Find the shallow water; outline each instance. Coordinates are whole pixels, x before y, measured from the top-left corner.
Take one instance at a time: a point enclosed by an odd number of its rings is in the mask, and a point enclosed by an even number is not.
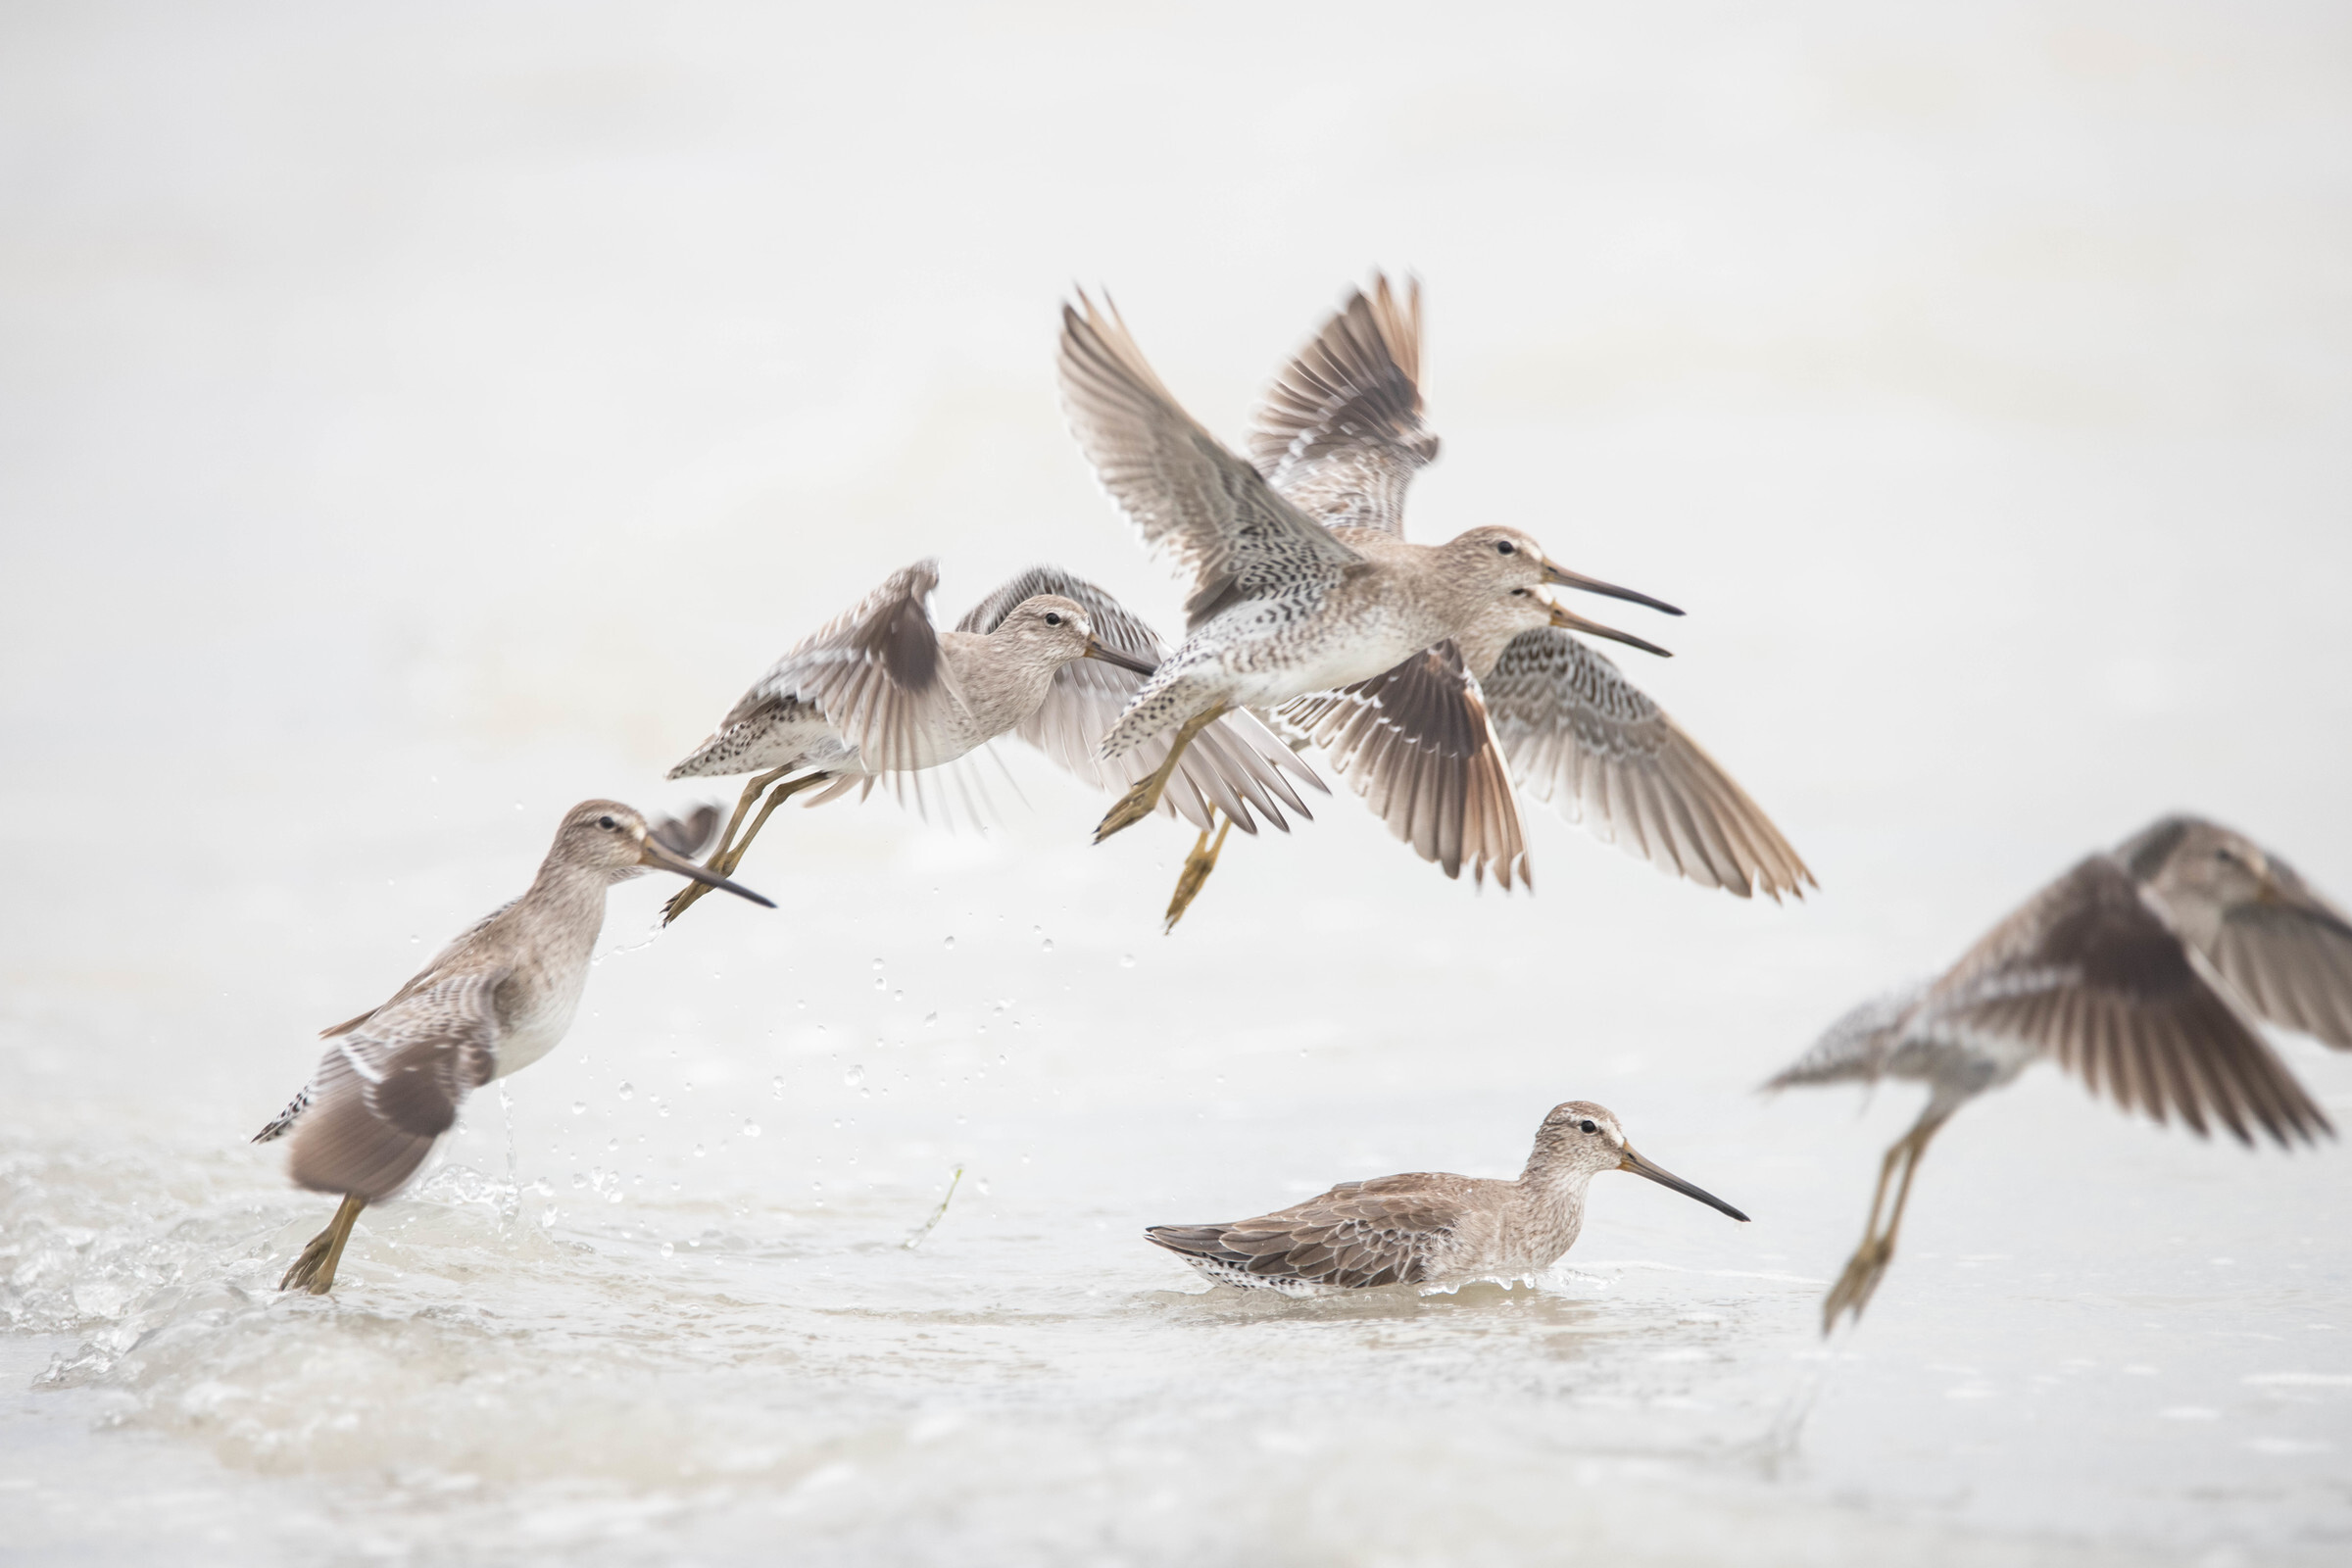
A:
[[[5,540],[15,596],[0,644],[0,1556],[30,1561],[1464,1562],[2328,1562],[2352,1541],[2352,1264],[2342,1149],[2250,1154],[2126,1119],[2045,1071],[1958,1117],[1926,1159],[1900,1257],[1860,1329],[1822,1341],[1817,1312],[1916,1092],[1753,1094],[1851,1000],[1937,964],[2073,857],[2183,804],[2236,822],[2352,897],[2340,593],[2345,578],[2344,40],[2328,15],[2188,7],[1898,20],[1827,6],[1765,29],[1741,12],[1364,13],[1359,35],[1230,13],[1217,27],[1041,7],[892,37],[861,22],[716,8],[642,18],[466,8],[400,35],[270,9],[9,22]],[[1576,565],[1685,603],[1673,662],[1635,671],[1774,812],[1825,884],[1802,907],[1751,907],[1671,883],[1539,810],[1534,899],[1446,883],[1341,799],[1293,836],[1239,842],[1175,938],[1155,918],[1186,840],[1160,824],[1089,848],[1100,804],[1015,750],[989,833],[948,832],[885,802],[783,813],[743,869],[779,911],[715,899],[655,936],[656,884],[618,889],[579,1024],[555,1055],[476,1101],[415,1193],[365,1216],[332,1298],[283,1300],[269,1287],[330,1208],[245,1142],[308,1072],[318,1027],[384,995],[446,936],[521,887],[571,800],[692,801],[658,777],[785,641],[912,557],[943,555],[948,614],[1031,559],[1063,560],[1173,623],[1174,590],[1131,549],[1057,425],[1048,371],[1054,288],[1104,277],[1179,393],[1229,433],[1257,381],[1371,257],[1417,266],[1431,284],[1433,416],[1448,447],[1415,493],[1425,533],[1521,514]],[[1510,1175],[1545,1108],[1566,1097],[1609,1103],[1646,1154],[1755,1215],[1746,1227],[1645,1182],[1601,1177],[1580,1246],[1541,1281],[1296,1303],[1207,1291],[1140,1228],[1261,1212],[1344,1178],[1424,1167]],[[2285,1037],[2286,1057],[2339,1121],[2352,1117],[2352,1061]]]

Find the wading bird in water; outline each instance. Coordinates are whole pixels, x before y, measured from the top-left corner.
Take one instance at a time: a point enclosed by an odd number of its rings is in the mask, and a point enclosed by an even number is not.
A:
[[[417,1171],[470,1091],[539,1060],[564,1038],[576,1011],[606,910],[608,887],[651,869],[665,869],[773,908],[770,901],[692,862],[710,822],[650,826],[639,812],[614,801],[588,801],[569,809],[529,890],[464,932],[383,1004],[322,1032],[331,1041],[309,1084],[253,1142],[290,1138],[289,1173],[300,1187],[343,1196],[331,1225],[304,1247],[279,1287],[326,1294],[361,1209],[395,1195]]]
[[[1572,572],[1552,563],[1531,534],[1501,524],[1474,528],[1442,545],[1414,545],[1391,529],[1319,521],[1191,418],[1155,375],[1115,313],[1084,297],[1064,308],[1058,370],[1073,432],[1103,484],[1151,548],[1189,578],[1187,634],[1102,737],[1101,756],[1114,760],[1172,730],[1168,757],[1113,806],[1096,832],[1100,843],[1154,808],[1171,768],[1202,729],[1239,707],[1265,709],[1374,678],[1426,652],[1500,622],[1576,628],[1662,654],[1644,640],[1591,622],[1544,599],[1537,590],[1558,584],[1680,613],[1658,600]],[[1506,775],[1497,801],[1490,778],[1465,789],[1458,769],[1420,796],[1430,825],[1416,836],[1458,866],[1463,842],[1487,846],[1497,832],[1493,815],[1510,809]],[[1184,875],[1193,893],[1213,862],[1215,848],[1204,836]],[[1191,895],[1181,889],[1172,921]]]
[[[2137,1108],[2163,1124],[2176,1113],[2201,1138],[2214,1118],[2249,1148],[2256,1125],[2282,1148],[2334,1129],[2258,1031],[2257,1019],[2310,1034],[2337,1050],[2352,1049],[2352,924],[2288,865],[2241,835],[2204,819],[2170,815],[2110,851],[2085,858],[2008,916],[1939,977],[1857,1005],[1766,1088],[1895,1078],[1927,1083],[1932,1093],[1920,1118],[1884,1157],[1864,1239],[1824,1302],[1824,1334],[1846,1312],[1859,1319],[1890,1261],[1918,1161],[1938,1128],[1974,1097],[2007,1084],[2036,1060],[2053,1059],[2127,1109]]]
[[[1291,778],[1324,791],[1321,780],[1280,740],[1245,712],[1228,715],[1180,762],[1162,744],[1112,761],[1098,758],[1094,743],[1160,661],[1158,640],[1102,588],[1054,567],[1035,567],[995,590],[946,634],[936,632],[925,605],[937,582],[936,563],[926,560],[893,574],[863,601],[797,645],[737,702],[714,733],[668,772],[671,779],[752,773],[709,865],[730,875],[769,815],[788,798],[812,788],[811,806],[887,779],[921,794],[921,774],[950,763],[999,736],[1016,731],[1060,765],[1100,788],[1119,789],[1165,760],[1181,774],[1162,806],[1204,828],[1214,810],[1255,833],[1252,809],[1286,832],[1285,808],[1311,818]],[[691,886],[672,899],[665,917],[672,921],[703,895]],[[763,789],[768,799],[738,838],[737,831]]]
[[[1613,1113],[1592,1102],[1571,1102],[1556,1105],[1543,1121],[1522,1176],[1514,1180],[1476,1179],[1447,1173],[1411,1173],[1342,1183],[1311,1200],[1256,1218],[1219,1224],[1153,1226],[1144,1234],[1216,1284],[1301,1297],[1392,1285],[1450,1286],[1482,1279],[1510,1280],[1542,1273],[1569,1251],[1580,1234],[1590,1180],[1602,1171],[1623,1170],[1646,1177],[1745,1223],[1747,1215],[1636,1153]]]

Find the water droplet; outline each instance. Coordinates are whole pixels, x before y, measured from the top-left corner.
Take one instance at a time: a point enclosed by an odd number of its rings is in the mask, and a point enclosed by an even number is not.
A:
[[[895,1003],[903,1003],[905,999],[905,994],[903,990],[892,992],[892,1001]]]
[[[701,1158],[707,1157],[708,1151],[702,1144],[698,1143],[695,1148],[694,1152],[694,1157]]]
[[[570,1107],[572,1114],[576,1116],[584,1114],[588,1108],[584,1101],[575,1101]]]
[[[923,1020],[924,1026],[936,1025],[939,1015],[936,1010],[927,1014]]]
[[[661,1256],[669,1257],[674,1254],[674,1244],[665,1241],[660,1248]]]
[[[631,1082],[623,1081],[617,1086],[616,1093],[618,1098],[624,1101],[632,1099],[634,1091]]]
[[[761,1136],[762,1130],[759,1123],[747,1119],[743,1125],[743,1136],[750,1138],[758,1138]]]
[[[572,1175],[570,1184],[574,1190],[584,1189],[587,1184],[587,1177],[585,1173],[575,1171]]]
[[[1123,955],[1120,960],[1120,968],[1133,968],[1136,963],[1135,956],[1131,954]]]
[[[620,1141],[617,1137],[613,1137],[608,1140],[607,1148],[609,1152],[617,1152],[621,1146]]]
[[[773,1098],[780,1100],[785,1096],[786,1089],[785,1079],[779,1075],[771,1079],[771,1090]]]
[[[953,951],[956,944],[956,939],[953,935],[949,935],[945,938],[943,946],[946,951]]]
[[[881,973],[884,968],[884,960],[880,957],[876,957],[871,962],[871,966],[874,972]]]
[[[1041,948],[1044,954],[1051,955],[1055,951],[1054,944],[1052,939],[1048,938],[1042,941]]]
[[[861,1087],[864,1082],[864,1070],[861,1065],[852,1065],[845,1073],[844,1080],[845,1086],[852,1088]]]

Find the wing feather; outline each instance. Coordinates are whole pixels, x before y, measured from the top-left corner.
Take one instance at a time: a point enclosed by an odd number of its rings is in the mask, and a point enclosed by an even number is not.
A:
[[[1771,821],[1723,769],[1605,658],[1564,631],[1544,627],[1515,637],[1481,683],[1497,736],[1521,787],[1540,800],[1556,801],[1571,820],[1582,820],[1599,837],[1703,886],[1721,887],[1737,895],[1800,896],[1815,878]]]
[[[1074,433],[1105,488],[1134,523],[1148,548],[1189,579],[1188,627],[1196,627],[1237,602],[1309,590],[1364,564],[1362,558],[1272,489],[1254,467],[1225,448],[1186,414],[1151,368],[1116,314],[1082,296],[1077,306],[1064,305],[1059,366],[1064,405]]]
[[[1253,416],[1249,442],[1250,458],[1282,496],[1326,525],[1377,528],[1401,537],[1406,492],[1415,473],[1437,458],[1440,442],[1424,425],[1419,386],[1421,318],[1419,280],[1408,280],[1401,300],[1386,276],[1376,275],[1371,296],[1358,289],[1277,375]]]

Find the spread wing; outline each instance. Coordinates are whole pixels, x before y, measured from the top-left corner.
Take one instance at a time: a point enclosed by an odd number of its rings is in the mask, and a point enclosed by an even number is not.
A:
[[[708,802],[692,807],[683,816],[666,816],[649,828],[649,835],[674,854],[689,859],[699,859],[706,849],[712,847],[721,817],[720,808]]]
[[[1430,1277],[1433,1253],[1449,1239],[1460,1212],[1458,1205],[1422,1186],[1422,1176],[1397,1176],[1371,1183],[1345,1183],[1310,1200],[1277,1213],[1223,1225],[1151,1227],[1145,1234],[1159,1246],[1274,1281],[1343,1288],[1364,1288],[1420,1282]]]
[[[1395,834],[1454,878],[1467,860],[1477,881],[1492,867],[1501,887],[1532,880],[1508,766],[1495,739],[1479,683],[1450,640],[1419,654],[1380,675],[1341,690],[1296,699],[1277,711],[1280,723],[1325,749],[1333,770],[1347,777]]]
[[[1283,807],[1312,818],[1286,773],[1319,790],[1327,789],[1309,766],[1252,717],[1235,711],[1204,729],[1180,760],[1159,809],[1183,815],[1203,831],[1209,830],[1211,808],[1222,810],[1246,832],[1256,832],[1251,808],[1287,832]],[[1149,774],[1164,760],[1171,737],[1160,735],[1107,761],[1098,758],[1097,746],[1142,685],[1145,677],[1099,660],[1080,658],[1057,669],[1045,701],[1018,728],[1019,735],[1060,766],[1096,788],[1116,794]],[[1056,568],[1041,565],[1002,585],[961,619],[957,631],[992,632],[1017,605],[1042,593],[1068,598],[1086,610],[1097,642],[1154,665],[1164,654],[1152,630],[1101,587]]]
[[[1065,305],[1059,356],[1060,388],[1072,429],[1105,488],[1127,514],[1150,549],[1189,578],[1188,626],[1196,627],[1237,602],[1294,592],[1332,580],[1363,560],[1321,525],[1275,493],[1255,468],[1221,445],[1184,412],[1152,371],[1116,315],[1081,296],[1080,307]]]
[[[424,987],[382,1008],[329,1045],[310,1085],[292,1107],[290,1126],[273,1125],[263,1136],[291,1132],[290,1173],[298,1184],[316,1190],[381,1200],[398,1191],[416,1172],[439,1136],[454,1124],[464,1096],[495,1075],[497,1028],[493,998],[503,973],[471,973]]]
[[[1557,802],[1565,815],[1584,822],[1596,835],[1704,887],[1721,887],[1743,899],[1758,889],[1776,900],[1815,884],[1811,872],[1758,806],[1646,696],[1626,680],[1612,662],[1560,629],[1541,628],[1514,637],[1482,684],[1494,731],[1521,786],[1538,799]]]
[[[1385,276],[1376,276],[1371,297],[1358,290],[1276,377],[1252,418],[1249,454],[1279,494],[1326,525],[1379,528],[1402,537],[1405,493],[1415,473],[1438,456],[1440,440],[1423,425],[1419,374],[1421,315],[1419,280],[1409,280],[1401,302]]]
[[[2352,923],[2280,858],[2266,856],[2274,896],[2229,906],[2203,955],[2265,1020],[2309,1034],[2338,1050],[2352,1050]]]
[[[2002,922],[1931,988],[1921,1005],[1918,1028],[1954,1028],[2017,1041],[2050,1056],[2127,1108],[2136,1107],[2162,1123],[2175,1111],[2201,1136],[2212,1114],[2242,1142],[2251,1143],[2250,1120],[2280,1144],[2333,1130],[2328,1118],[2231,1003],[2206,979],[2184,944],[2142,898],[2137,885],[2114,860],[2100,855],[2081,862]]]
[[[856,748],[864,769],[876,773],[911,770],[928,764],[923,742],[956,700],[924,602],[937,584],[936,562],[927,559],[894,573],[867,597],[796,646],[754,686],[720,724],[721,733],[771,706],[813,702],[833,728]]]

